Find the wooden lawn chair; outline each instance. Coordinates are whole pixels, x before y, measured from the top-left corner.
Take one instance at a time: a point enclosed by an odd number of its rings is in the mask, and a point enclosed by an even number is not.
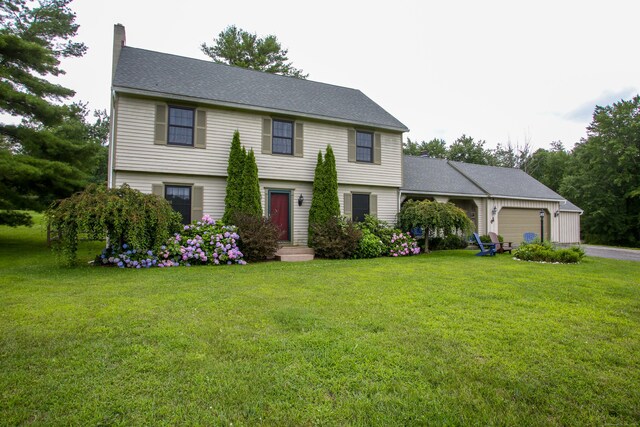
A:
[[[512,242],[500,242],[497,234],[493,232],[489,232],[489,236],[490,236],[492,243],[496,244],[496,249],[498,253],[510,252],[508,253],[511,254],[513,248],[512,246]]]
[[[477,233],[473,233],[476,243],[479,247],[480,248],[480,252],[474,255],[479,256],[484,256],[488,255],[490,256],[494,256],[496,252],[496,245],[493,243],[483,243]]]

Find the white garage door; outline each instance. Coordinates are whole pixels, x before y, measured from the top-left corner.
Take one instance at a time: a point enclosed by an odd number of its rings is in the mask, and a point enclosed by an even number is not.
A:
[[[539,238],[540,234],[540,209],[502,208],[499,213],[498,218],[499,234],[503,236],[504,240],[512,242],[517,245],[523,241],[523,234],[527,232],[534,232]],[[545,210],[544,230],[545,240],[549,240],[550,233],[549,220],[549,213]]]

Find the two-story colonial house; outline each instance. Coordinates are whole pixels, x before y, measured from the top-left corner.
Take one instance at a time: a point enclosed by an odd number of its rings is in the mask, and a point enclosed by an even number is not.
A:
[[[267,216],[277,211],[283,240],[296,245],[306,245],[313,181],[318,152],[331,145],[335,154],[339,185],[339,197],[343,214],[357,219],[367,213],[394,223],[399,205],[399,191],[402,184],[402,134],[409,129],[359,90],[272,74],[126,46],[125,28],[118,24],[114,29],[111,118],[112,122],[108,181],[111,188],[126,183],[133,188],[165,197],[187,222],[208,213],[217,219],[223,215],[229,150],[234,132],[239,130],[243,146],[254,151],[259,172],[263,211]]]
[[[521,170],[469,164],[402,155],[402,135],[408,128],[359,90],[267,73],[125,46],[125,27],[116,24],[114,31],[112,82],[111,135],[108,184],[113,187],[128,183],[132,188],[165,197],[187,222],[208,214],[218,219],[223,215],[229,152],[234,131],[239,130],[243,146],[254,151],[259,171],[263,213],[275,220],[282,232],[281,237],[285,243],[302,246],[307,244],[308,219],[317,154],[331,145],[335,154],[342,214],[357,221],[368,213],[394,224],[402,202],[411,198],[453,203],[465,210],[481,234],[494,231],[518,244],[524,231],[539,233],[546,240],[564,243],[579,242],[581,210]]]

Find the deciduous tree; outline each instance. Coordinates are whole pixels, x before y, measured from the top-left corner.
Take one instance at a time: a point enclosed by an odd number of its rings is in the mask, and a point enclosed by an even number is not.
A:
[[[592,121],[587,130],[587,138],[576,145],[570,165],[560,188],[560,192],[585,210],[581,223],[586,240],[598,243],[640,246],[640,95],[636,95],[633,99],[621,101],[605,107],[596,106]]]

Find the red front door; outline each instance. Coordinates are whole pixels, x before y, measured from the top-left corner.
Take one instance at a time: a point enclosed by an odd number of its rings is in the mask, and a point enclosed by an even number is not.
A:
[[[270,217],[273,222],[279,228],[281,232],[279,240],[284,241],[290,241],[290,214],[289,210],[290,202],[290,194],[282,192],[270,192]]]

